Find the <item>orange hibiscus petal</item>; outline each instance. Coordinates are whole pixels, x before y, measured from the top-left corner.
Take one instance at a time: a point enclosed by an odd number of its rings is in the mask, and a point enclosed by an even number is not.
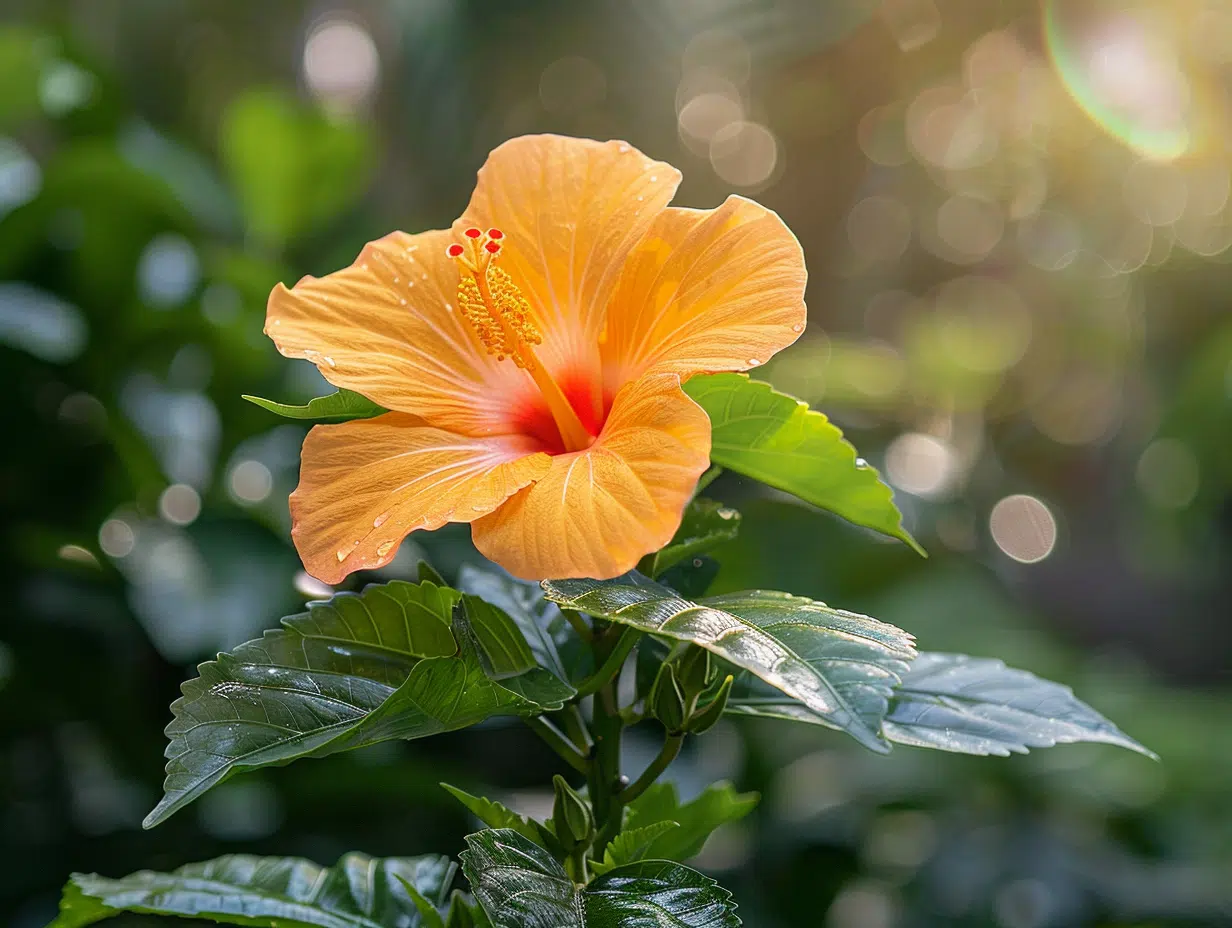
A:
[[[501,264],[514,278],[534,307],[545,341],[536,351],[547,368],[562,382],[584,381],[597,388],[598,346],[605,311],[627,257],[675,193],[681,174],[669,164],[652,160],[626,143],[597,141],[549,135],[514,138],[495,149],[479,172],[477,185],[464,217],[454,224],[457,231],[471,226],[503,230]]]
[[[380,568],[393,558],[402,539],[411,531],[436,529],[448,522],[470,522],[493,511],[512,495],[549,471],[551,457],[537,450],[534,441],[520,437],[472,438],[444,431],[405,414],[389,413],[376,418],[313,427],[303,445],[299,486],[291,496],[292,536],[307,572],[326,583],[337,583],[354,570]]]
[[[269,297],[265,330],[284,356],[312,360],[329,383],[355,391],[388,408],[420,416],[441,427],[473,436],[511,431],[507,423],[507,397],[513,392],[534,389],[527,376],[511,364],[501,365],[487,355],[455,309],[458,274],[456,263],[445,254],[454,237],[449,231],[431,231],[416,235],[395,232],[367,245],[353,265],[322,278],[305,277],[290,290],[279,283]]]
[[[794,342],[804,328],[806,271],[802,251],[794,235],[773,211],[734,195],[713,211],[670,208],[661,213],[631,256],[608,311],[606,338],[602,349],[608,392],[647,372],[674,372],[686,378],[693,373],[746,370],[766,362],[773,354]]]
[[[606,580],[632,569],[641,557],[664,546],[675,533],[696,480],[709,464],[710,424],[705,412],[683,393],[676,374],[647,376],[625,386],[617,395],[601,435],[588,450],[553,457],[549,473],[520,491],[493,513],[471,524],[477,549],[515,575],[527,579],[589,577]]]

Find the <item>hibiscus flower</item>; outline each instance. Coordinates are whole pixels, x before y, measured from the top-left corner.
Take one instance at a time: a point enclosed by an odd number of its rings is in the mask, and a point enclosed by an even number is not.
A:
[[[706,413],[682,391],[682,382],[697,373],[748,370],[794,341],[805,328],[805,268],[799,243],[775,213],[736,195],[712,211],[669,207],[681,174],[626,144],[543,135],[511,139],[490,153],[466,211],[450,230],[391,234],[367,245],[353,265],[322,278],[306,277],[290,289],[278,284],[270,296],[265,330],[285,356],[311,360],[331,384],[360,393],[390,411],[375,418],[314,427],[304,442],[299,486],[290,498],[294,542],[308,572],[328,584],[389,562],[408,533],[466,521],[479,551],[517,576],[528,579],[618,576],[672,539],[697,478],[709,464],[710,426]]]

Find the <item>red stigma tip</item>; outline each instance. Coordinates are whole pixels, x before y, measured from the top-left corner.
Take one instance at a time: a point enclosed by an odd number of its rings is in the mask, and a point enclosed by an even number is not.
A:
[[[464,234],[469,238],[476,239],[480,237],[482,233],[480,229],[472,227],[467,229]]]
[[[449,246],[447,250],[448,257],[460,257],[463,253],[464,250],[462,245],[456,243]]]
[[[501,230],[496,228],[488,229],[488,237],[493,240],[497,240],[502,239],[504,234]]]
[[[499,251],[501,246],[495,241],[490,241],[485,245],[485,249],[490,253],[495,254]]]

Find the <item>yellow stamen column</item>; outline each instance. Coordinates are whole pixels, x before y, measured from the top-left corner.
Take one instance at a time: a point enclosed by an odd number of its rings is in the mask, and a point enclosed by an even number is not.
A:
[[[473,282],[473,288],[465,277],[459,285],[459,307],[489,352],[502,360],[508,358],[527,371],[540,391],[556,424],[566,451],[583,451],[593,443],[594,437],[586,429],[562,390],[536,356],[532,346],[541,340],[538,330],[527,317],[530,307],[512,279],[501,270],[492,268],[492,263],[500,252],[502,233],[494,229],[485,234],[474,228],[466,230],[470,254],[459,243],[449,247],[448,254],[457,259]],[[495,270],[499,293],[494,293],[490,275]]]

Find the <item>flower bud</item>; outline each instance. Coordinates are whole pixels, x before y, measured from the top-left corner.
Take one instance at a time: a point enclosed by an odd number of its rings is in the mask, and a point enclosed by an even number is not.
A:
[[[553,821],[557,838],[568,853],[577,847],[588,845],[593,838],[593,819],[589,804],[559,775],[555,775],[553,779],[555,795],[553,810]]]
[[[686,697],[680,686],[673,663],[664,663],[660,669],[648,700],[651,713],[662,723],[669,733],[675,733],[681,731],[686,719]]]
[[[687,732],[695,734],[700,734],[706,731],[716,723],[722,715],[725,709],[733,682],[733,675],[728,675],[721,684],[714,698],[703,708],[693,713],[686,726]]]
[[[715,670],[710,652],[694,644],[689,644],[677,662],[676,672],[682,689],[687,696],[695,696],[703,691],[713,678]]]

